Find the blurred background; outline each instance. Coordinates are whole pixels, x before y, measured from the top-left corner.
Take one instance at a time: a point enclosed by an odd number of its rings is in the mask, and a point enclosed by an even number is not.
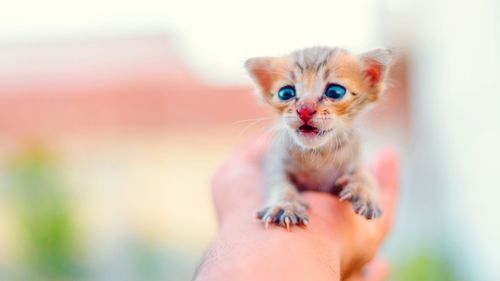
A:
[[[299,48],[316,45],[342,46],[358,52],[381,46],[395,46],[403,50],[391,73],[392,86],[378,107],[365,117],[362,128],[365,139],[365,156],[368,162],[379,148],[391,147],[400,153],[403,167],[401,197],[396,225],[381,252],[393,263],[392,280],[500,280],[500,268],[495,264],[500,257],[500,176],[500,90],[500,2],[495,0],[431,1],[404,0],[308,1],[293,3],[286,1],[186,1],[121,0],[53,1],[18,0],[3,3],[0,12],[0,280],[190,280],[217,229],[210,194],[210,176],[232,149],[250,137],[265,132],[272,124],[270,111],[258,102],[242,65],[248,57],[259,55],[280,55]]]

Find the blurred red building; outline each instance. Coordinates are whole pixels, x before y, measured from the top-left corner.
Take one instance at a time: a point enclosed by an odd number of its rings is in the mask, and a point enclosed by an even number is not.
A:
[[[188,68],[167,36],[152,35],[148,36],[84,40],[80,39],[57,41],[19,43],[2,47],[0,69],[0,133],[11,136],[47,134],[64,132],[138,128],[162,128],[204,125],[208,126],[229,124],[237,120],[262,116],[262,111],[248,86],[220,86],[207,83],[194,76],[192,71]]]

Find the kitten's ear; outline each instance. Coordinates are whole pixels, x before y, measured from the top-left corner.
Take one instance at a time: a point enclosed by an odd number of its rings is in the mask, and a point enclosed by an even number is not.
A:
[[[265,92],[269,91],[272,85],[274,78],[274,74],[275,62],[278,58],[268,57],[256,57],[248,59],[245,63],[245,67],[252,78],[259,87]]]
[[[387,74],[390,65],[392,60],[393,52],[387,49],[376,49],[369,52],[360,55],[360,58],[365,76],[370,84],[371,88],[378,88],[382,83]]]

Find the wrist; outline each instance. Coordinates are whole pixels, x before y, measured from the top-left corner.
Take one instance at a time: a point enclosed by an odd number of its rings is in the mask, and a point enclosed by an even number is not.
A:
[[[252,219],[250,211],[238,211],[225,217],[221,224],[218,236],[208,254],[205,263],[200,271],[200,280],[305,280],[339,280],[340,264],[339,247],[329,234],[328,236],[320,222],[312,223],[309,228],[294,227],[291,232],[287,232],[283,227],[272,226],[267,229],[260,223]]]

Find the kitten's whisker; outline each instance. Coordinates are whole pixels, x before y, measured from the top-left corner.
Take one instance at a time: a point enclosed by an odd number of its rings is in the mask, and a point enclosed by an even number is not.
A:
[[[266,119],[255,119],[255,120],[247,125],[242,129],[238,135],[240,137],[250,128],[253,126],[254,126],[263,121],[268,120]]]
[[[285,137],[283,132],[279,131],[282,129],[279,125],[274,125],[267,130],[265,134],[268,134],[270,139],[271,144],[272,143],[279,144],[279,142],[282,142],[284,137]]]

